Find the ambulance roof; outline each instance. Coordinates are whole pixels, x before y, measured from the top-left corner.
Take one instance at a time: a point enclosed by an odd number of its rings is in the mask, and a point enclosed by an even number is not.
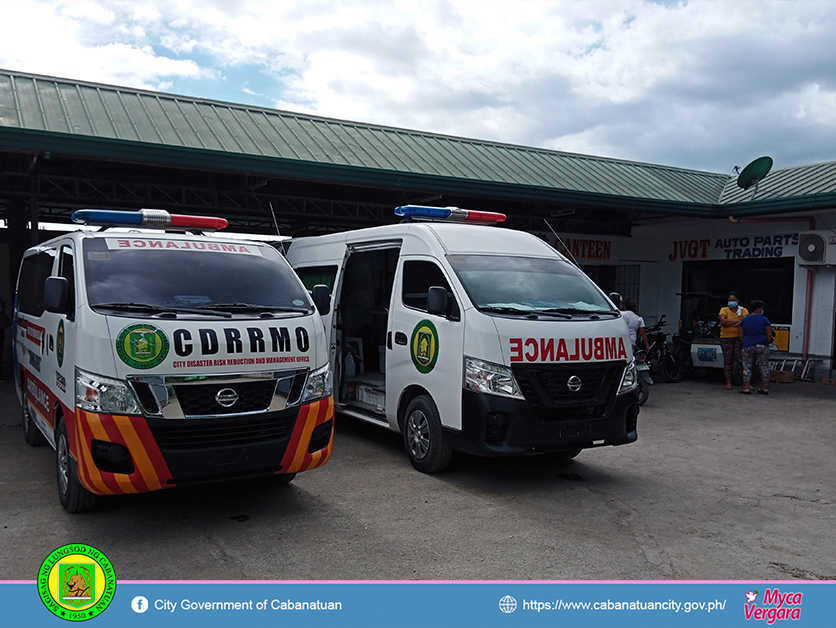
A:
[[[294,239],[288,255],[292,262],[309,265],[316,262],[338,261],[343,258],[346,246],[389,241],[403,241],[405,252],[418,252],[417,248],[424,248],[423,252],[441,255],[448,254],[477,254],[538,257],[563,257],[544,241],[530,233],[492,226],[438,222],[411,222],[349,231],[333,234]]]

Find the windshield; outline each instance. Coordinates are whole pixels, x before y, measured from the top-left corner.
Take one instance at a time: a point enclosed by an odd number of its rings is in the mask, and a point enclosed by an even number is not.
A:
[[[82,243],[88,300],[91,306],[136,312],[173,311],[211,314],[215,311],[235,312],[262,311],[287,311],[310,312],[310,302],[297,277],[275,249],[246,243],[227,244],[204,239],[189,241],[129,235],[120,237],[87,239]]]
[[[485,310],[534,312],[597,313],[614,312],[613,308],[595,284],[577,268],[568,262],[557,258],[536,258],[481,255],[454,255],[449,257],[449,261],[476,307]]]

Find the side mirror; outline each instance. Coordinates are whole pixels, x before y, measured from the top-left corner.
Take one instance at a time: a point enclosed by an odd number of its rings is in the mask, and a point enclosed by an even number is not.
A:
[[[62,314],[67,314],[68,293],[69,287],[67,278],[56,276],[51,276],[46,278],[44,286],[43,304],[46,311]]]
[[[330,290],[326,285],[318,284],[312,288],[312,298],[317,309],[320,315],[327,315],[330,311]]]
[[[448,307],[448,294],[446,288],[437,286],[433,286],[428,289],[427,302],[427,309],[428,313],[437,315],[446,316]]]

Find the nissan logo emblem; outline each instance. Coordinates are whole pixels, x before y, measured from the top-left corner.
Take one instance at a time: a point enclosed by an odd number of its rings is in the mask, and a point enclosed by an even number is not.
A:
[[[567,386],[572,392],[576,392],[580,390],[582,386],[582,381],[577,375],[572,375],[567,381]]]
[[[221,406],[226,408],[232,407],[237,401],[239,397],[238,393],[233,388],[225,388],[218,391],[215,397],[216,402]]]

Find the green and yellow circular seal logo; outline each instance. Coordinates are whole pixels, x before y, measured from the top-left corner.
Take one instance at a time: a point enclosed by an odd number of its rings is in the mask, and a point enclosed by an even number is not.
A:
[[[61,547],[52,552],[42,564],[38,574],[37,584],[39,595],[48,610],[60,618],[69,621],[83,621],[94,618],[103,612],[114,598],[116,587],[116,577],[112,564],[102,552],[88,545],[80,544],[69,544]]]
[[[425,374],[432,371],[437,361],[439,350],[439,339],[437,329],[431,321],[427,320],[422,320],[416,326],[413,331],[410,344],[410,351],[412,360],[418,371]]]
[[[156,367],[164,361],[169,351],[169,342],[164,332],[160,329],[150,324],[140,323],[125,327],[118,335],[116,343],[117,354],[123,362],[134,368],[145,369]]]

